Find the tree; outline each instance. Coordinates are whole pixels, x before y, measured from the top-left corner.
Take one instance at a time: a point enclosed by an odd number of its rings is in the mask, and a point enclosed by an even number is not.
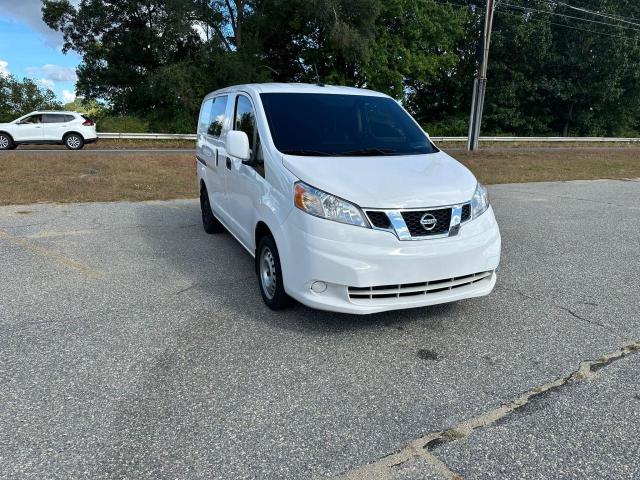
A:
[[[61,109],[61,105],[56,99],[54,92],[49,89],[40,87],[32,80],[27,78],[19,80],[13,75],[5,76],[0,75],[0,122],[6,122],[35,110]]]

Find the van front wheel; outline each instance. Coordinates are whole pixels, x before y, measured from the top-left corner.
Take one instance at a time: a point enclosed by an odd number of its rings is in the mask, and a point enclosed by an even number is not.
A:
[[[273,310],[281,310],[287,307],[292,303],[290,298],[286,293],[284,288],[282,272],[278,251],[273,236],[263,236],[259,242],[256,259],[257,263],[257,270],[259,278],[259,284],[262,297],[266,305]]]

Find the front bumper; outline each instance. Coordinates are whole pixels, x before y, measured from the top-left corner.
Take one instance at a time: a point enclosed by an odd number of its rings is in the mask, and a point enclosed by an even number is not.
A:
[[[280,231],[287,233],[277,238],[286,292],[305,305],[319,309],[348,313],[363,314],[437,304],[486,295],[492,291],[496,281],[495,270],[499,264],[501,245],[500,233],[493,212],[490,207],[483,215],[463,225],[457,236],[417,241],[399,241],[393,233],[341,224],[311,216],[294,208]],[[349,294],[349,287],[359,288],[401,286],[409,284],[450,280],[480,273],[489,272],[482,280],[455,288],[432,291],[424,295],[378,297],[369,299],[356,298]],[[326,283],[326,290],[318,293],[310,288],[317,281]]]

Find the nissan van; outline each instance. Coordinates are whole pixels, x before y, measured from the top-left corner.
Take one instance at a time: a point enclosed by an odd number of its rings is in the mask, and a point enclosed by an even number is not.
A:
[[[222,89],[208,94],[202,102],[197,131],[197,176],[204,230],[208,233],[229,232],[254,258],[260,293],[266,305],[275,310],[284,308],[294,299],[313,308],[346,313],[362,314],[431,305],[487,295],[494,288],[501,249],[501,237],[486,189],[469,170],[435,146],[420,126],[397,101],[384,94],[357,88],[300,84],[249,84]]]

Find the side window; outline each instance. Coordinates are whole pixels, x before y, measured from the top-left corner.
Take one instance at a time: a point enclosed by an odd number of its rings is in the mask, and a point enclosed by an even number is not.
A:
[[[21,123],[35,124],[39,124],[42,123],[42,117],[41,113],[36,115],[32,115],[22,120]]]
[[[209,124],[207,129],[207,133],[212,136],[217,138],[221,135],[225,119],[225,114],[228,97],[226,96],[221,96],[215,98],[211,107],[210,114]]]
[[[75,120],[75,117],[72,115],[67,115],[63,116],[65,117],[64,121],[66,122],[70,122]]]
[[[66,119],[67,115],[57,114],[44,114],[43,117],[43,123],[63,123],[67,121]]]
[[[252,105],[247,97],[240,95],[237,97],[236,104],[234,126],[234,130],[243,131],[246,133],[249,139],[249,146],[252,153],[252,158],[253,158],[255,150],[254,150],[256,130],[255,119],[255,114]]]
[[[255,113],[252,105],[247,96],[237,95],[234,120],[234,130],[244,131],[247,135],[249,140],[249,145],[251,153],[251,160],[256,163],[254,167],[261,176],[265,177],[264,164],[264,159],[257,129]]]
[[[210,122],[210,115],[211,111],[212,99],[207,99],[202,105],[198,125],[198,133],[206,133]]]

